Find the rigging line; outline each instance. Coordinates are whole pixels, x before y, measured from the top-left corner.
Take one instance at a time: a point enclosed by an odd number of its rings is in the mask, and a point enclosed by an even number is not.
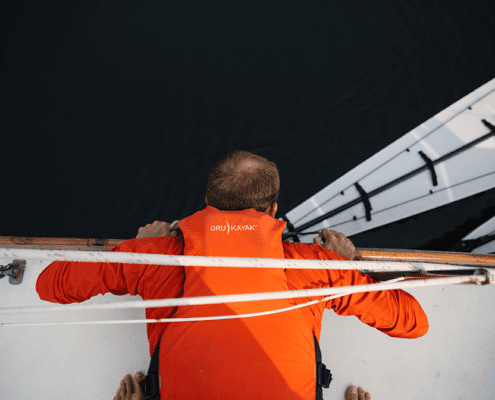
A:
[[[217,320],[245,318],[274,314],[293,310],[344,296],[348,293],[342,293],[307,302],[297,305],[285,308],[262,312],[255,313],[241,314],[223,316],[205,317],[183,318],[168,318],[156,319],[134,320],[121,320],[93,321],[61,322],[39,323],[0,323],[0,327],[34,326],[72,325],[103,324],[113,324],[136,323],[180,322],[191,322]],[[387,281],[390,282],[395,282],[405,279],[402,277],[395,279]]]
[[[376,215],[404,205],[432,195],[433,194],[441,193],[442,192],[473,181],[484,178],[488,176],[495,175],[495,172],[492,172],[472,178],[466,180],[444,188],[437,190],[433,193],[429,193],[409,200],[407,200],[401,203],[395,204],[389,207],[373,212],[372,215]],[[299,235],[303,235],[314,234],[321,235],[321,231],[315,231],[313,232],[288,232],[284,234],[286,235],[285,239],[292,236]],[[357,217],[356,220],[352,219],[345,220],[334,225],[330,225],[327,229],[334,228],[347,223],[366,218],[366,215],[361,217]]]
[[[0,248],[0,258],[15,259],[32,259],[52,261],[94,262],[111,263],[144,264],[150,265],[196,267],[243,268],[269,268],[292,269],[329,269],[379,271],[415,271],[457,269],[465,269],[470,267],[465,265],[459,266],[425,262],[375,261],[313,260],[284,259],[268,258],[221,257],[203,256],[191,256],[122,252],[105,252],[58,250],[16,249]],[[41,264],[37,266],[44,268]]]
[[[360,203],[363,202],[362,196],[357,198],[305,223],[293,230],[299,232],[327,219]],[[459,148],[452,151],[437,159],[432,161],[432,165],[438,164],[462,152],[495,135],[495,127],[485,120],[483,118],[482,122],[491,129],[488,133]],[[367,197],[370,198],[394,186],[395,186],[424,171],[429,170],[429,165],[426,164],[406,174],[367,193]],[[281,238],[285,239],[284,234]]]
[[[146,323],[169,322],[190,322],[201,321],[220,320],[231,319],[246,318],[274,314],[292,310],[300,308],[335,298],[341,297],[346,295],[346,293],[330,296],[325,298],[308,302],[293,306],[280,309],[267,311],[263,312],[220,316],[208,317],[176,318],[150,319],[141,320],[93,321],[61,322],[39,323],[0,323],[0,327],[29,326],[63,325],[98,324],[112,324],[135,323]]]
[[[86,305],[82,304],[70,304],[54,306],[0,308],[0,315],[48,312],[58,312],[132,308],[150,308],[213,304],[247,302],[251,301],[274,300],[332,295],[344,292],[347,294],[387,290],[405,289],[413,287],[467,283],[485,284],[494,283],[495,275],[485,269],[479,269],[474,271],[474,275],[445,278],[421,279],[405,280],[401,282],[383,282],[370,284],[323,288],[273,292],[226,295],[205,296],[185,298],[163,299],[148,300]]]

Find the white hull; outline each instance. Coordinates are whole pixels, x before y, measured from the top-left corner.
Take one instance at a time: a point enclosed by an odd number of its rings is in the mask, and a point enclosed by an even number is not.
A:
[[[471,232],[466,236],[462,239],[463,241],[470,240],[475,240],[481,238],[488,237],[492,238],[495,233],[495,216]],[[484,243],[474,248],[471,252],[475,254],[488,254],[495,253],[495,238],[485,243]]]
[[[424,337],[416,339],[403,339],[391,338],[351,317],[341,317],[328,310],[324,313],[320,343],[324,362],[334,375],[331,387],[323,391],[325,400],[339,400],[344,398],[344,392],[349,384],[363,386],[376,400],[475,399],[495,399],[495,364],[492,338],[495,327],[493,305],[495,301],[495,285],[452,285],[410,289],[410,293],[418,299],[429,319],[431,329]],[[0,399],[112,400],[122,378],[139,370],[146,373],[150,361],[145,324],[119,324],[25,327],[1,327],[0,351],[2,363],[0,371]],[[21,285],[10,285],[7,278],[0,280],[0,307],[45,306],[50,304],[40,300],[35,290],[36,278],[49,261],[28,261]],[[33,322],[144,319],[144,309],[111,310],[0,316],[2,322]],[[93,298],[84,304],[96,304],[140,299],[132,296],[107,295]],[[8,264],[13,260],[0,259],[0,265]],[[84,250],[96,250],[87,246]]]
[[[495,187],[495,138],[493,134],[481,142],[442,161],[442,157],[488,134],[490,130],[481,120],[495,125],[495,79],[493,79],[391,144],[332,183],[286,214],[287,221],[297,229],[315,219],[355,201],[355,204],[299,232],[312,232],[327,228],[336,230],[350,236],[412,216],[479,193]],[[384,190],[373,194],[379,188],[422,167],[426,169]],[[369,195],[370,213],[368,218],[362,196],[356,183]],[[426,168],[427,163],[423,157],[429,158],[432,163],[439,160],[433,167],[436,177],[436,186],[431,169]],[[298,236],[302,243],[311,243],[316,235]]]

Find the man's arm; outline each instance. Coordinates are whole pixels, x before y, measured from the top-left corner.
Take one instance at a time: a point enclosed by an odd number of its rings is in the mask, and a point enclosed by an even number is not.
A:
[[[99,294],[111,293],[115,295],[140,295],[143,299],[177,297],[182,288],[180,285],[183,280],[183,267],[137,264],[109,263],[99,263],[56,261],[45,268],[37,279],[36,289],[40,299],[51,302],[65,304],[84,301]],[[114,252],[133,252],[159,254],[180,254],[182,246],[177,238],[166,237],[154,239],[131,239],[107,251]],[[164,295],[164,297],[154,297],[158,295]]]
[[[334,310],[338,315],[345,316],[354,315],[362,322],[392,337],[407,338],[418,338],[428,333],[429,325],[427,317],[419,302],[411,294],[399,289],[391,290],[357,293],[341,297],[328,301],[325,307]],[[338,287],[379,283],[376,280],[356,270],[327,270],[331,287]]]
[[[379,330],[392,337],[415,338],[425,335],[429,328],[427,317],[419,302],[410,294],[402,290],[388,290],[384,291],[357,293],[344,296],[311,306],[313,315],[321,315],[324,308],[332,309],[339,315],[346,316],[353,315],[368,325]],[[339,287],[379,283],[375,280],[355,270],[303,270],[289,269],[285,272],[290,290],[331,287]],[[347,260],[356,256],[355,248],[344,235],[323,229],[324,243],[315,239],[315,245],[283,242],[286,258],[299,259],[313,259],[330,260],[334,259]],[[316,299],[314,298],[304,298],[296,300],[297,304]],[[319,333],[319,325],[313,328]],[[349,258],[343,255],[344,252]]]

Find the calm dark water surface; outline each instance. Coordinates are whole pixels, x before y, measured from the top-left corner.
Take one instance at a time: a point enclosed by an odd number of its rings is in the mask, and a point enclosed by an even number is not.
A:
[[[277,163],[281,176],[278,218],[395,140],[478,87],[495,77],[495,3],[491,1],[402,1],[346,2],[301,1],[284,4],[256,1],[243,4],[220,2],[105,1],[87,2],[7,1],[1,14],[0,133],[3,166],[0,217],[0,236],[107,238],[135,238],[138,228],[156,220],[171,222],[203,209],[208,172],[223,155],[239,149],[255,152]],[[351,238],[358,247],[445,250],[495,213],[494,189],[444,207]]]

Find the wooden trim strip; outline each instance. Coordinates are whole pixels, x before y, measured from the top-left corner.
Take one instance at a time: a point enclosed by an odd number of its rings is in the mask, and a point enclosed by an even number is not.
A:
[[[123,242],[130,239],[101,239],[91,238],[87,239],[75,238],[62,238],[40,237],[3,236],[0,236],[0,246],[11,245],[26,245],[41,246],[45,245],[56,246],[64,246],[65,249],[68,246],[87,246],[114,247],[118,246]]]
[[[355,249],[362,254],[361,260],[370,261],[398,261],[421,262],[440,263],[456,265],[474,265],[482,267],[495,267],[495,255],[490,255],[466,253],[441,252],[408,250],[392,250],[370,249]]]
[[[360,249],[355,249],[362,255],[357,259],[365,261],[398,261],[421,262],[429,262],[462,265],[473,265],[490,268],[495,268],[495,255],[488,255],[465,253],[433,252],[429,251],[405,250]],[[19,247],[42,247],[46,246],[60,247],[60,250],[69,250],[68,247],[91,247],[111,248],[119,246],[121,243],[131,239],[111,239],[81,238],[57,238],[6,236],[0,236],[0,246],[5,247],[12,245]]]

